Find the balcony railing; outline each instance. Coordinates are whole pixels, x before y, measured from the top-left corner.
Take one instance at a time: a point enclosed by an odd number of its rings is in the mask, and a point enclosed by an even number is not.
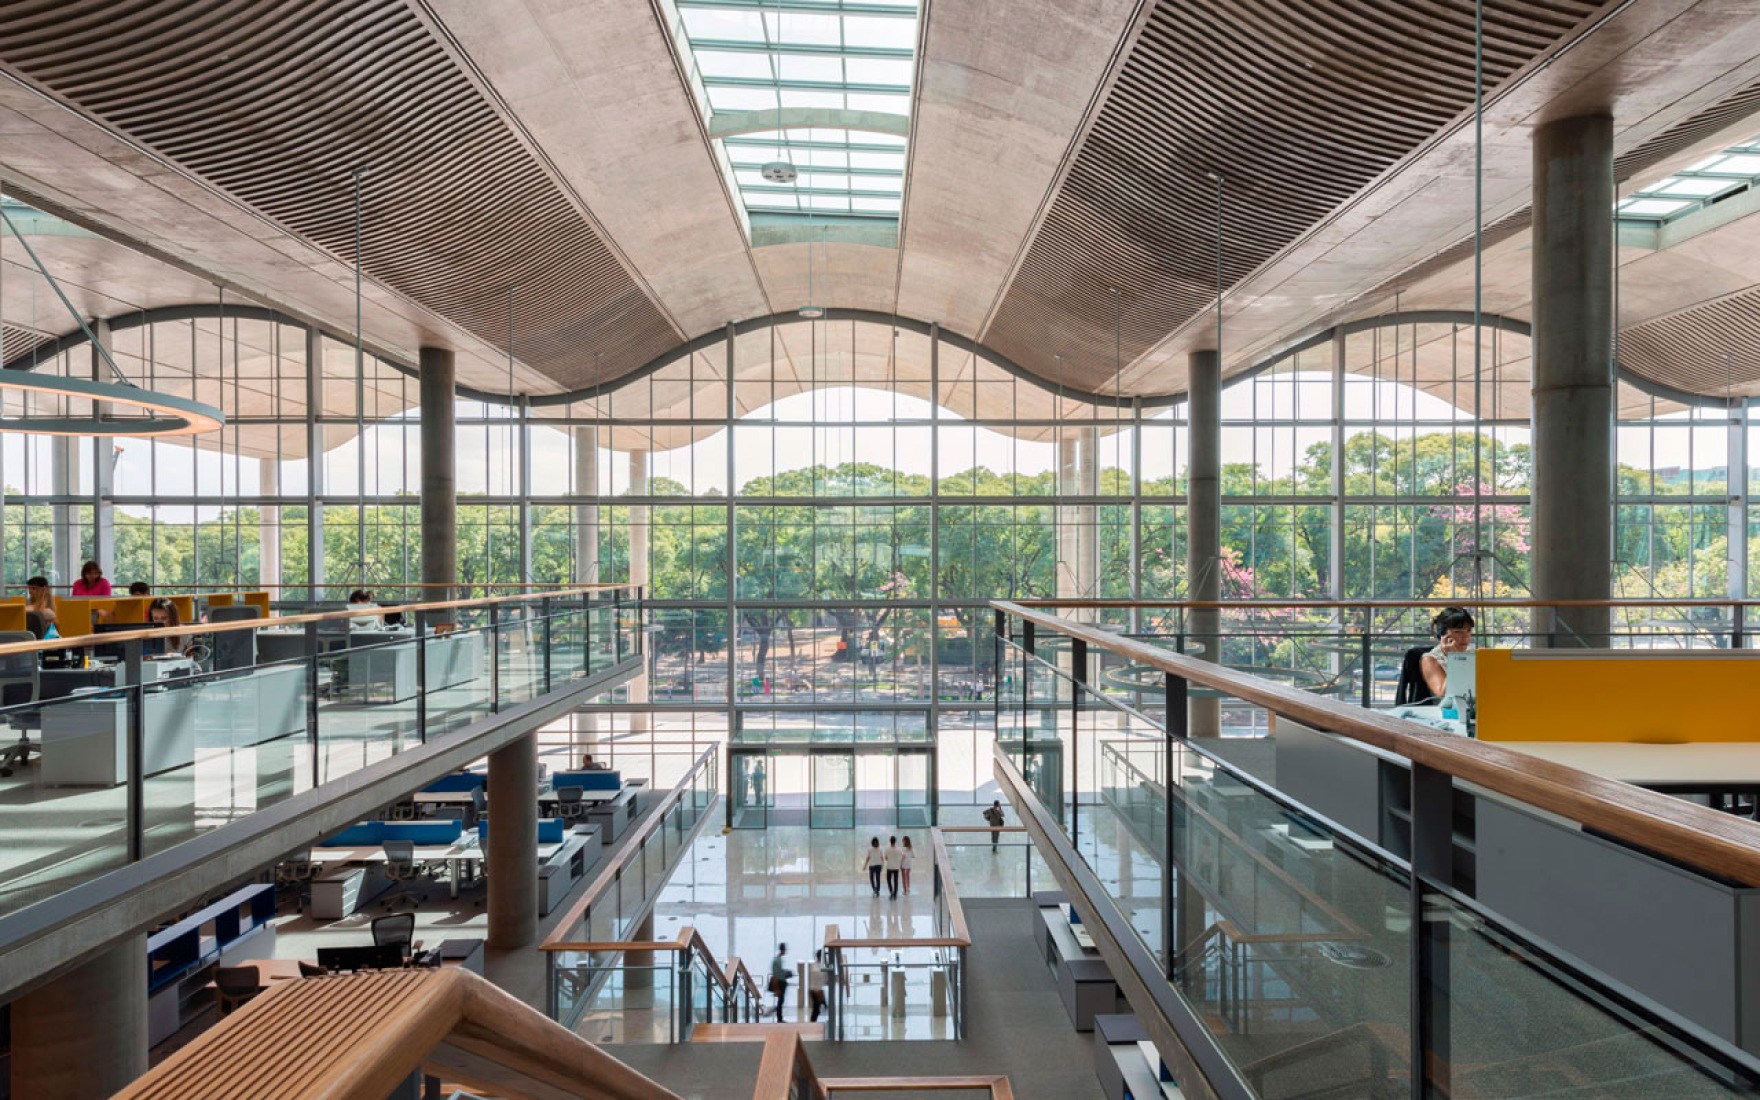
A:
[[[1177,1076],[1203,1080],[1218,1096],[1476,1095],[1717,1096],[1760,1089],[1760,1060],[1556,943],[1532,933],[1479,897],[1488,860],[1511,856],[1474,849],[1489,816],[1504,815],[1533,837],[1592,848],[1621,868],[1687,881],[1739,905],[1760,883],[1760,824],[1464,738],[1421,732],[1413,724],[1047,610],[997,602],[998,699],[996,776],[1133,1000]],[[1251,725],[1301,744],[1337,744],[1367,760],[1364,800],[1379,822],[1351,827],[1281,788],[1313,774],[1255,757],[1272,739],[1187,737],[1200,695],[1258,716]],[[1124,667],[1154,670],[1132,691],[1108,677]],[[1626,953],[1663,951],[1664,943],[1634,936]],[[1608,917],[1585,906],[1573,919],[1580,928]]]
[[[68,638],[0,644],[0,682],[5,685],[0,765],[0,838],[0,917],[384,760],[474,722],[607,673],[641,652],[639,589],[602,586],[485,599],[380,606],[367,615],[347,611],[138,629],[115,628]],[[403,629],[385,629],[383,617],[401,615]]]

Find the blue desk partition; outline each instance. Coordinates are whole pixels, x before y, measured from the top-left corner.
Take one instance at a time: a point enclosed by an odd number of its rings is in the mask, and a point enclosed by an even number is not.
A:
[[[562,843],[566,831],[564,819],[559,818],[545,818],[538,821],[538,843]],[[478,823],[477,830],[480,840],[487,840],[489,821],[485,819]]]
[[[350,827],[320,842],[318,846],[331,847],[367,847],[380,845],[389,840],[405,840],[421,845],[452,844],[462,835],[463,825],[456,818],[430,821],[366,821]]]
[[[553,790],[569,787],[579,787],[586,791],[617,791],[622,787],[621,773],[616,771],[592,770],[594,771],[560,772],[555,774],[552,781]]]
[[[464,772],[446,775],[423,788],[423,793],[467,793],[486,786],[486,776],[475,773]]]

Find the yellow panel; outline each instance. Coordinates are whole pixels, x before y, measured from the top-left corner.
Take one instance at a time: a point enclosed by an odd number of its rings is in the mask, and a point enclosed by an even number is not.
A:
[[[115,605],[111,622],[118,624],[144,624],[146,620],[146,608],[151,601],[149,597],[121,597],[114,600]]]
[[[1527,651],[1478,649],[1476,668],[1478,737],[1488,741],[1550,741],[1650,743],[1743,742],[1760,740],[1760,729],[1752,718],[1760,709],[1760,651]]]
[[[195,599],[194,595],[172,595],[165,598],[170,599],[177,608],[180,624],[189,625],[196,622]]]
[[[259,607],[262,618],[267,618],[271,616],[270,603],[270,595],[268,591],[244,592],[241,597],[243,604]]]
[[[94,598],[74,597],[55,597],[55,604],[57,632],[63,637],[77,637],[92,634],[91,619],[92,605],[97,602]]]
[[[211,609],[221,607],[229,607],[234,605],[234,596],[229,593],[211,593],[206,598],[207,606]]]
[[[18,632],[26,630],[25,606],[22,599],[17,602],[8,601],[0,602],[0,631]]]

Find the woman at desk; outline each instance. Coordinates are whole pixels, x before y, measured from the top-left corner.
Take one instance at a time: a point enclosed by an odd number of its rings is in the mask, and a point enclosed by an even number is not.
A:
[[[181,625],[180,616],[175,603],[168,598],[161,597],[153,600],[148,607],[148,623],[151,628],[177,627]],[[191,639],[179,637],[169,637],[164,639],[164,655],[187,655],[188,647]]]
[[[80,578],[71,585],[71,595],[75,597],[108,597],[112,595],[112,586],[110,581],[104,577],[102,569],[96,560],[88,560],[82,567]]]
[[[1422,656],[1421,663],[1423,677],[1432,696],[1442,697],[1447,694],[1447,657],[1451,654],[1464,654],[1472,652],[1474,647],[1472,637],[1475,621],[1464,608],[1450,607],[1444,609],[1433,618],[1432,627],[1439,640],[1436,646]]]

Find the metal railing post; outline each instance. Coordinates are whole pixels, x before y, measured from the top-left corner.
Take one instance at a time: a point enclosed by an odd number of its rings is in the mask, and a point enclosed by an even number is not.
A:
[[[1088,643],[1083,639],[1070,637],[1071,667],[1071,729],[1068,741],[1068,754],[1071,780],[1070,801],[1069,832],[1072,844],[1079,840],[1080,810],[1080,766],[1081,748],[1079,742],[1084,691],[1088,683]]]
[[[1414,761],[1410,764],[1411,834],[1410,838],[1411,1036],[1412,1096],[1417,1099],[1450,1093],[1449,1000],[1449,920],[1425,920],[1425,881],[1449,887],[1453,882],[1453,781],[1451,775]]]
[[[128,740],[128,782],[127,828],[128,860],[139,861],[144,855],[145,790],[144,665],[144,641],[127,642],[124,648],[125,672],[127,688],[126,701],[126,716]]]
[[[543,692],[547,695],[552,689],[552,657],[551,653],[553,640],[552,613],[552,599],[547,595],[540,600],[540,620],[542,627],[542,650],[541,663],[543,679]]]
[[[303,628],[303,635],[307,676],[306,709],[307,738],[310,751],[311,777],[312,786],[316,787],[322,782],[321,769],[320,709],[319,704],[321,685],[321,659],[318,626],[317,622],[306,622]],[[332,681],[332,691],[337,690],[334,675]]]
[[[425,743],[426,739],[428,712],[427,701],[427,639],[430,631],[431,621],[428,612],[417,612],[415,625],[416,633],[416,696],[415,703],[417,736],[420,742]]]
[[[1363,709],[1370,709],[1372,705],[1372,681],[1373,677],[1371,636],[1369,630],[1365,628],[1362,635],[1360,654],[1361,684],[1361,701]]]
[[[498,713],[500,709],[500,694],[501,641],[499,604],[489,604],[488,609],[488,625],[490,661],[490,713]]]

